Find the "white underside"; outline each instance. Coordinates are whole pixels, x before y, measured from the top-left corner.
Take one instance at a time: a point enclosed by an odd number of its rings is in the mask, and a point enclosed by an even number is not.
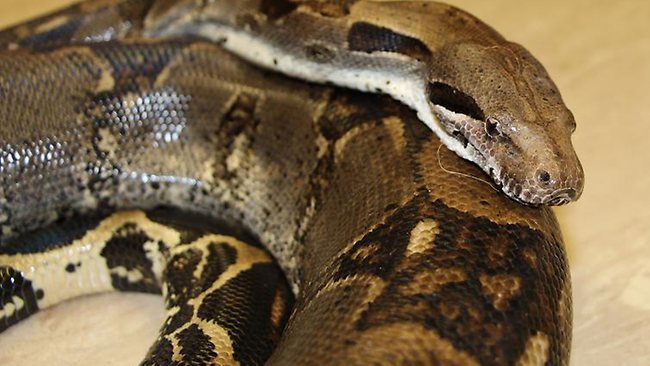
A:
[[[335,85],[367,92],[375,92],[379,90],[402,102],[415,110],[419,119],[429,127],[441,140],[446,146],[463,158],[475,162],[476,156],[475,151],[471,146],[468,148],[446,132],[432,111],[426,93],[425,81],[412,74],[401,74],[387,70],[364,68],[338,68],[326,63],[320,63],[312,61],[306,58],[286,53],[270,44],[266,40],[232,28],[215,24],[205,24],[198,30],[198,34],[212,40],[223,40],[223,47],[248,61],[265,68],[277,71],[293,77],[312,82],[319,83],[331,82]]]

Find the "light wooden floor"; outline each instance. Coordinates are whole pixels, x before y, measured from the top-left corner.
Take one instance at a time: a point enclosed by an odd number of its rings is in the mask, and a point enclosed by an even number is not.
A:
[[[642,0],[596,1],[592,0],[540,1],[493,0],[489,1],[449,0],[477,15],[513,40],[525,45],[546,65],[579,123],[573,141],[586,171],[586,189],[579,202],[557,210],[568,247],[573,278],[574,322],[573,365],[650,365],[650,172],[650,41],[650,2]],[[103,295],[64,304],[41,314],[0,336],[0,365],[135,365],[154,338],[158,323],[162,318],[162,302],[158,297],[131,295]],[[71,0],[0,0],[0,26],[69,2]]]

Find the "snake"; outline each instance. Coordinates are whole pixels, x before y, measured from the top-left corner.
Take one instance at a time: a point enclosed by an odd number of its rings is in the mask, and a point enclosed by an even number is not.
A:
[[[431,2],[243,0],[239,1],[90,0],[0,32],[0,332],[41,310],[77,296],[109,291],[133,291],[163,294],[167,317],[141,365],[568,365],[570,355],[572,314],[570,273],[559,224],[549,206],[577,200],[583,189],[584,173],[569,139],[576,123],[543,66],[523,47],[508,41],[476,17],[449,5]]]

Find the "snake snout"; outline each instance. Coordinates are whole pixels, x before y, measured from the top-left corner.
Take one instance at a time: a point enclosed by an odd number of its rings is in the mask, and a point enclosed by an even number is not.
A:
[[[537,169],[530,173],[527,181],[531,186],[532,191],[537,193],[540,200],[538,204],[547,205],[563,205],[577,200],[581,195],[583,188],[583,177],[582,168],[576,156],[569,156],[563,157],[558,161],[554,161],[552,156],[541,154],[541,161],[537,164]],[[562,156],[558,154],[554,156]]]

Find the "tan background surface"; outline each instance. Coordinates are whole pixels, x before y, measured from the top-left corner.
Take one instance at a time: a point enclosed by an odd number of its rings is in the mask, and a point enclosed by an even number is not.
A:
[[[557,210],[567,243],[573,277],[574,321],[573,365],[650,365],[650,140],[650,96],[650,1],[638,0],[612,1],[590,0],[524,2],[512,0],[473,1],[469,0],[448,0],[477,15],[513,40],[525,45],[544,63],[558,85],[579,124],[573,141],[586,171],[586,188],[580,202]],[[162,300],[154,295],[102,295],[69,302],[42,313],[0,336],[0,365],[133,365],[143,356],[154,337],[162,317]],[[70,2],[70,0],[0,0],[0,26]]]

